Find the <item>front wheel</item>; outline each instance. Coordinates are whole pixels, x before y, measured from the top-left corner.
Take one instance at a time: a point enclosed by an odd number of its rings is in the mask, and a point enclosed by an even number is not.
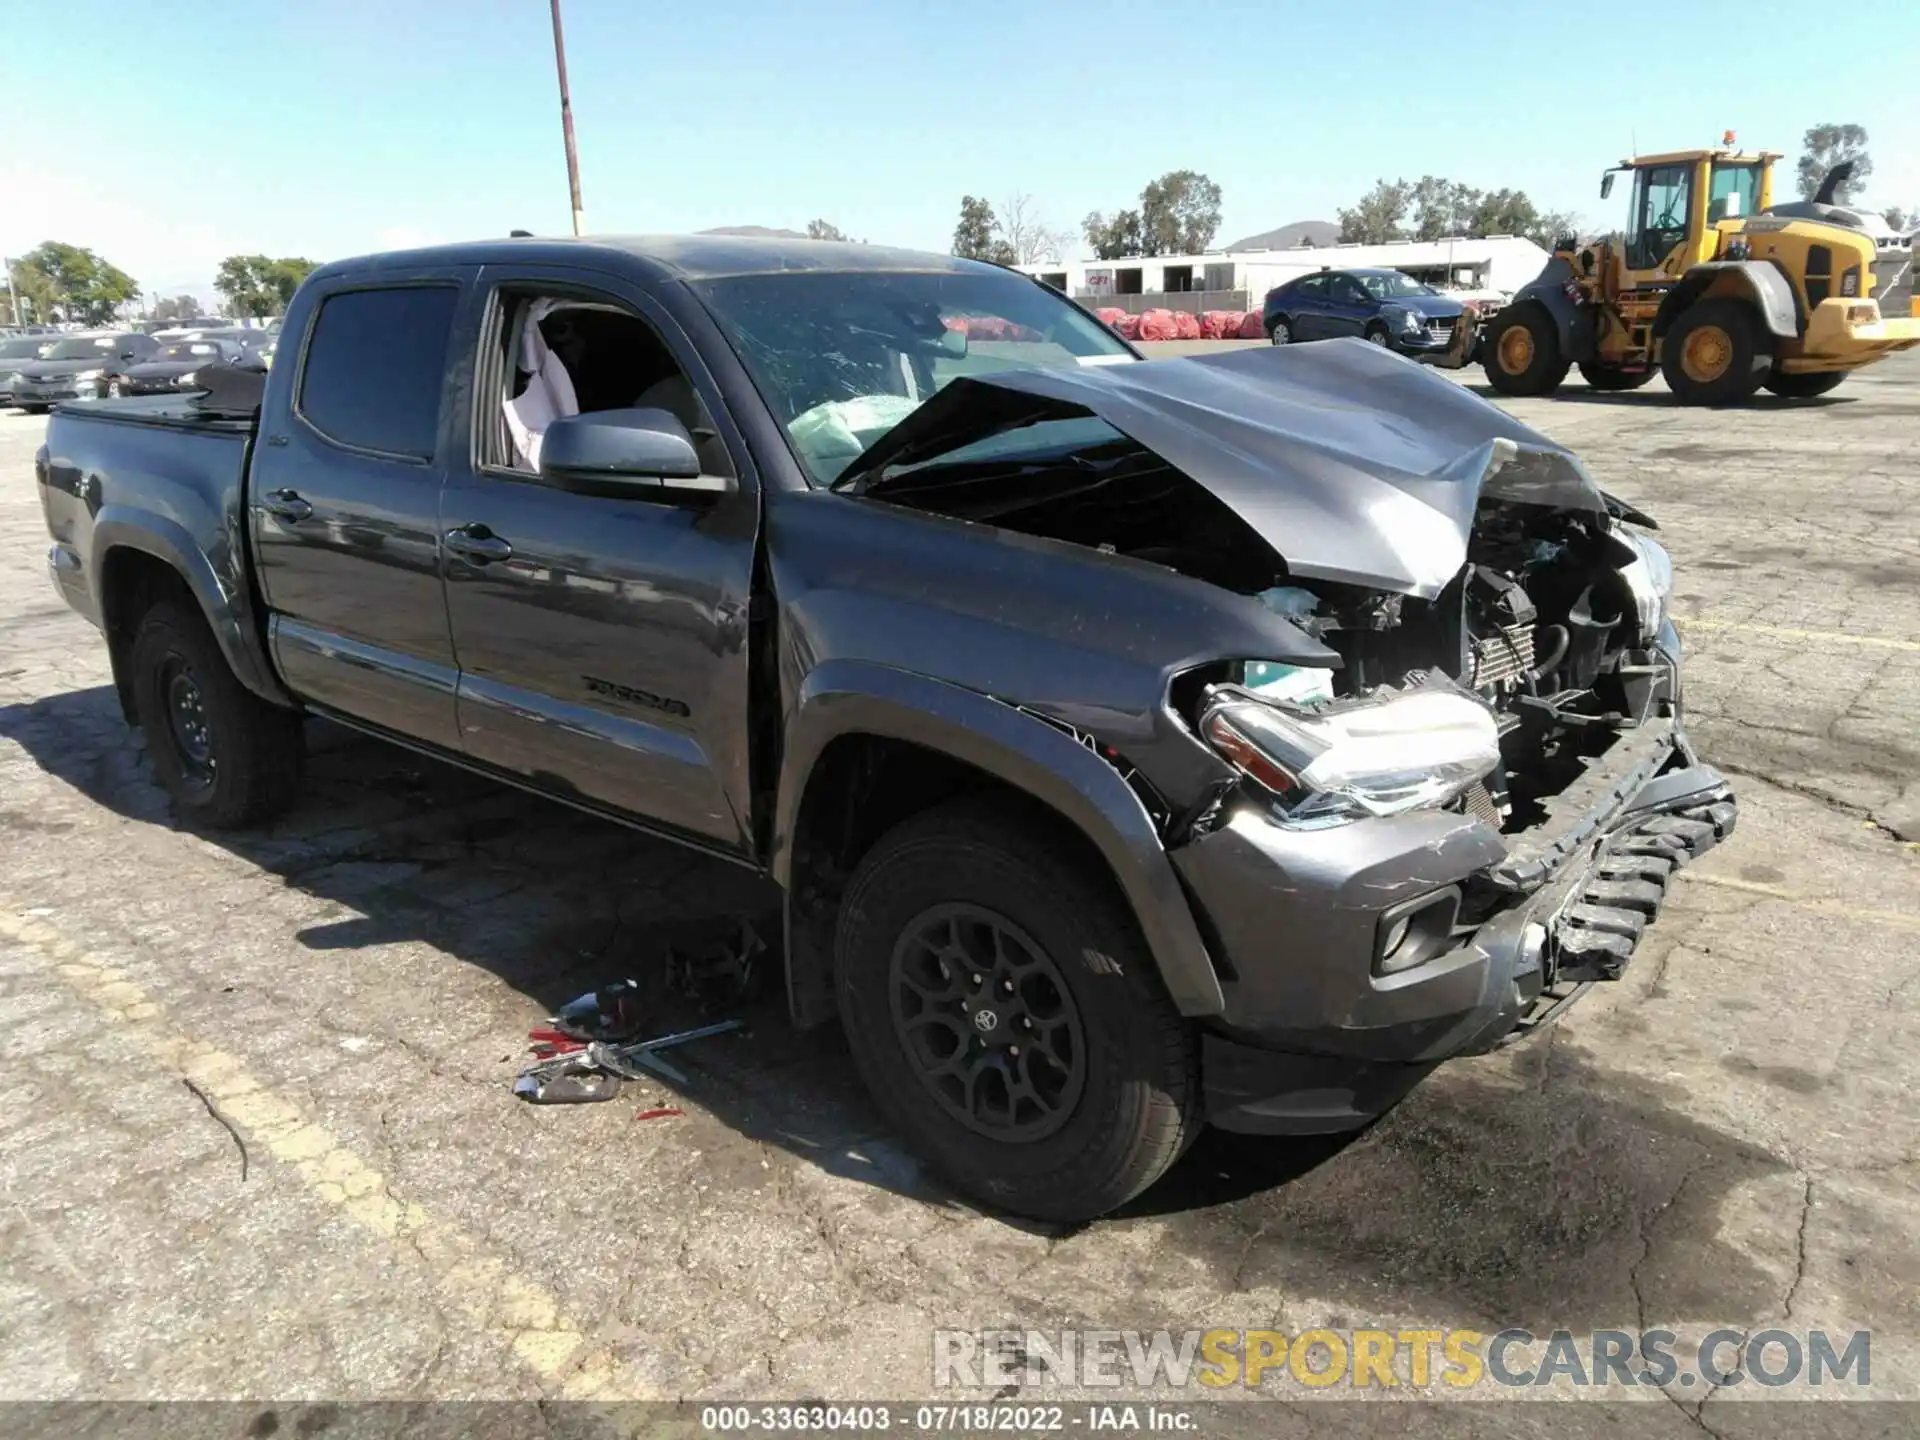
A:
[[[1505,307],[1482,337],[1483,368],[1490,385],[1501,394],[1520,397],[1547,395],[1559,387],[1570,366],[1561,352],[1557,330],[1552,318],[1541,304],[1530,302]]]
[[[1200,1124],[1196,1040],[1159,983],[1153,958],[1111,882],[1092,863],[1072,855],[1046,818],[1019,807],[962,799],[909,819],[884,836],[862,861],[843,901],[836,941],[836,982],[842,1021],[862,1076],[880,1109],[954,1187],[998,1209],[1049,1221],[1083,1221],[1110,1211],[1146,1189],[1173,1163]]]
[[[1765,389],[1784,398],[1811,398],[1831,392],[1845,377],[1846,371],[1788,374],[1775,369],[1762,383]]]
[[[1754,310],[1745,301],[1724,297],[1704,300],[1683,312],[1667,331],[1661,346],[1661,371],[1671,391],[1683,405],[1733,405],[1749,398],[1769,374],[1772,358],[1763,342]]]
[[[182,818],[216,829],[249,825],[269,818],[287,807],[297,791],[302,759],[302,717],[265,702],[246,689],[233,674],[199,611],[182,602],[162,601],[145,615],[133,640],[129,664],[137,714],[154,771]]]
[[[1287,317],[1282,316],[1274,319],[1269,326],[1268,335],[1271,345],[1282,346],[1292,343],[1293,337],[1291,322]]]
[[[1364,336],[1367,343],[1380,347],[1385,348],[1390,347],[1390,337],[1386,329],[1380,326],[1372,326],[1365,331]]]
[[[122,381],[116,378],[109,381],[106,387],[105,392],[107,398],[121,398],[123,393]]]

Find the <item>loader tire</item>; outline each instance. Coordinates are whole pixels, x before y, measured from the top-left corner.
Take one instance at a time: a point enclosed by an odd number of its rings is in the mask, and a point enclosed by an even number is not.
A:
[[[1503,309],[1481,339],[1483,366],[1488,382],[1498,393],[1514,396],[1536,396],[1550,394],[1560,386],[1569,368],[1569,360],[1562,354],[1556,326],[1546,309],[1536,302],[1523,302]]]
[[[1785,398],[1810,398],[1825,394],[1834,389],[1847,376],[1845,371],[1793,374],[1786,374],[1775,370],[1761,384],[1772,393]]]
[[[1578,366],[1580,373],[1591,390],[1606,392],[1619,392],[1635,390],[1648,383],[1656,372],[1650,367],[1637,371],[1627,371],[1611,366],[1596,363],[1584,362]]]
[[[1751,305],[1742,300],[1724,297],[1704,300],[1683,312],[1667,331],[1662,344],[1661,370],[1670,390],[1682,404],[1715,406],[1741,403],[1750,398],[1768,376],[1773,360]]]

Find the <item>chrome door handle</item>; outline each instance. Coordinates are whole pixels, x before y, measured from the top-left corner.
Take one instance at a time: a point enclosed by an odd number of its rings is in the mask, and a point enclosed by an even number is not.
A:
[[[264,496],[261,502],[262,508],[279,518],[293,522],[303,521],[313,514],[313,506],[292,489],[277,489]]]
[[[511,558],[514,550],[508,542],[496,536],[484,524],[474,523],[445,532],[444,541],[446,549],[469,564],[479,566]]]

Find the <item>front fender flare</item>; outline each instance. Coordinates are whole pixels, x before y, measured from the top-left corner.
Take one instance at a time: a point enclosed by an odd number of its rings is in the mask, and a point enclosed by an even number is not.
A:
[[[1528,302],[1540,305],[1552,319],[1562,358],[1571,364],[1591,359],[1596,344],[1592,317],[1566,293],[1566,284],[1575,278],[1572,266],[1560,256],[1554,256],[1538,276],[1515,293],[1507,308],[1513,308]]]
[[[1734,275],[1743,281],[1769,332],[1778,338],[1796,339],[1803,329],[1798,300],[1788,277],[1774,264],[1763,261],[1708,261],[1690,268],[1663,300],[1652,327],[1655,338],[1664,335],[1674,321],[1723,275]]]
[[[210,558],[183,525],[165,516],[120,505],[101,507],[91,528],[88,576],[96,611],[104,621],[110,613],[105,587],[108,557],[117,549],[130,549],[150,555],[168,565],[186,583],[235,677],[248,689],[268,701],[287,707],[294,703],[273,673],[263,647],[251,628],[251,609],[244,596],[236,596],[222,579]]]
[[[1046,805],[1080,830],[1106,860],[1143,933],[1170,997],[1183,1016],[1215,1015],[1225,1007],[1221,986],[1179,880],[1143,805],[1116,771],[1067,733],[984,694],[896,668],[859,661],[827,661],[812,669],[801,685],[786,724],[771,857],[772,876],[790,893],[795,829],[813,767],[829,744],[847,734],[865,734],[917,744],[989,773]]]

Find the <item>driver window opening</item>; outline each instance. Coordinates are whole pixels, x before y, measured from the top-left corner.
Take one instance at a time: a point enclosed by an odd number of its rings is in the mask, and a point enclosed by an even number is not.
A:
[[[1657,268],[1672,250],[1687,238],[1691,194],[1691,168],[1684,165],[1654,167],[1640,172],[1636,180],[1632,230],[1627,243],[1627,262],[1630,268],[1641,270]]]
[[[686,374],[651,325],[629,311],[612,304],[527,292],[502,292],[499,307],[500,323],[489,357],[495,378],[485,392],[497,398],[484,407],[483,464],[529,476],[537,474],[539,448],[546,428],[556,420],[575,414],[633,408],[655,408],[673,415],[691,434],[704,471],[713,474],[732,474],[731,464],[708,412]]]

